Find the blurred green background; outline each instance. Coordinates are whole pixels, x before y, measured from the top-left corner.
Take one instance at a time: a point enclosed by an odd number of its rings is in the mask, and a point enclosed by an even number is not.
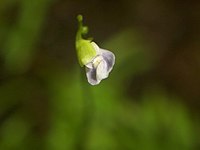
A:
[[[0,150],[200,150],[200,144],[200,23],[200,2],[192,0],[175,1],[145,0],[138,1],[128,0],[0,0],[0,131]],[[82,14],[84,18],[84,24],[88,25],[90,30],[89,34],[100,47],[108,49],[116,54],[116,63],[110,77],[97,86],[92,86],[88,84],[85,76],[84,69],[79,66],[74,45],[77,26],[77,14]]]

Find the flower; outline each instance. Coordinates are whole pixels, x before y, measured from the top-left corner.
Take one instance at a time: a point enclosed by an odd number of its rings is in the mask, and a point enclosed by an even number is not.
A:
[[[96,52],[96,56],[88,63],[85,66],[86,70],[86,74],[88,82],[92,85],[96,85],[100,83],[102,79],[104,79],[108,77],[115,63],[115,55],[111,52],[107,50],[99,48],[97,44],[93,42],[91,42],[91,43],[94,48]]]
[[[82,36],[88,32],[88,28],[87,27],[82,25],[83,16],[79,15],[77,17],[79,23],[79,27],[76,36],[76,49],[79,62],[81,66],[81,67],[85,66],[87,79],[90,84],[92,85],[96,85],[100,83],[101,81],[109,76],[109,74],[113,67],[115,62],[115,55],[111,52],[107,50],[99,48],[98,45],[90,40],[83,39]]]

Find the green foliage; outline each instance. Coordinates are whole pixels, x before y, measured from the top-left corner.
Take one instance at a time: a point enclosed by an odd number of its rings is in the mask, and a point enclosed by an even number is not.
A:
[[[33,57],[35,54],[35,48],[34,46],[36,42],[38,42],[39,37],[42,27],[44,19],[45,15],[46,17],[46,12],[51,0],[37,0],[33,1],[27,0],[21,0],[19,6],[20,4],[19,18],[14,26],[9,29],[8,34],[9,34],[3,48],[5,63],[5,68],[9,71],[15,73],[22,73],[28,70],[31,64]]]

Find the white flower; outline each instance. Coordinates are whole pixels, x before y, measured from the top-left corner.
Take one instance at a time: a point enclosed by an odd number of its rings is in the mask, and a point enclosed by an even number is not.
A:
[[[115,55],[111,52],[110,51],[99,48],[97,44],[93,42],[91,42],[91,43],[94,48],[96,52],[96,55],[89,63],[85,64],[86,70],[86,74],[88,82],[92,85],[96,85],[100,83],[102,79],[104,79],[108,77],[110,72],[112,69],[115,63]]]

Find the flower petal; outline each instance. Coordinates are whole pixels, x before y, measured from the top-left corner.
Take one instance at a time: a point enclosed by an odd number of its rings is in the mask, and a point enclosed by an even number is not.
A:
[[[85,65],[86,69],[86,74],[88,82],[92,85],[96,85],[100,83],[102,79],[104,79],[108,77],[110,72],[112,69],[115,63],[115,55],[111,52],[107,50],[99,48],[97,44],[93,42],[91,42],[92,45],[96,52],[96,55],[90,62]]]
[[[88,68],[86,65],[86,74],[88,82],[92,85],[96,85],[100,83],[100,80],[97,79],[96,74],[96,68]]]
[[[104,60],[102,60],[97,67],[96,71],[96,75],[97,79],[101,81],[103,79],[107,78],[109,74],[108,70],[107,69],[107,62]]]
[[[99,55],[103,57],[103,59],[107,62],[107,66],[109,67],[107,67],[109,72],[111,71],[115,63],[115,55],[111,52],[108,50],[103,49],[99,48],[99,47],[95,42],[91,42],[92,45],[96,51],[97,55]]]
[[[100,49],[101,53],[101,55],[106,62],[107,64],[107,69],[109,73],[112,69],[115,63],[115,55],[111,52],[107,50],[103,49]]]
[[[100,49],[98,45],[94,42],[91,42],[91,43],[97,54],[101,53],[100,52]]]

